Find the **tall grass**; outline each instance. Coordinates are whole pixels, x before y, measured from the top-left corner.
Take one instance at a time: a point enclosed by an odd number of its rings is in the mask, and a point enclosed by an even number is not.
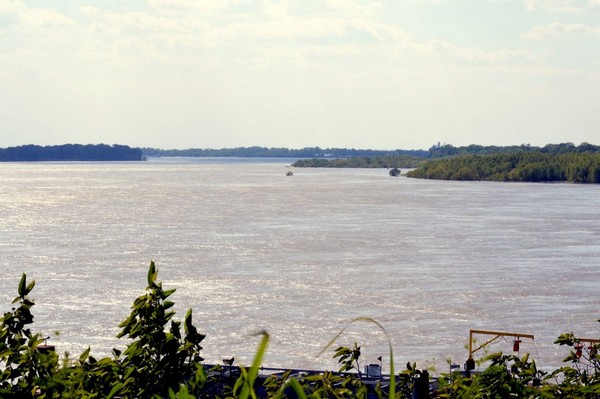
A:
[[[389,364],[390,371],[390,375],[389,398],[395,398],[395,387],[396,389],[395,376],[394,364],[393,355],[393,350],[390,337],[388,333],[381,323],[374,319],[369,317],[357,317],[348,322],[327,344],[317,355],[317,357],[321,355],[332,346],[351,324],[358,322],[366,322],[371,323],[377,326],[385,335],[388,342],[389,350],[390,366]]]
[[[254,389],[254,384],[258,375],[258,371],[262,364],[263,359],[267,349],[270,337],[267,331],[263,330],[256,335],[262,335],[262,337],[252,364],[249,370],[242,368],[240,368],[242,374],[239,380],[238,380],[242,385],[239,399],[246,399],[250,396],[254,399],[256,399],[256,395]]]

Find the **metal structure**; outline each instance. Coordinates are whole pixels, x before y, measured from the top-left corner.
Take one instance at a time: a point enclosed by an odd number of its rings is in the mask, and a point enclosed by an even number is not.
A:
[[[519,345],[521,341],[521,338],[525,338],[534,339],[534,335],[529,334],[508,332],[495,331],[472,329],[471,328],[469,336],[469,356],[466,363],[465,368],[468,371],[475,369],[475,362],[473,358],[473,353],[479,350],[498,339],[501,337],[508,336],[516,338],[513,342],[513,350],[519,352]],[[494,335],[494,337],[485,342],[477,348],[473,349],[473,334]]]
[[[597,354],[597,346],[595,346],[595,345],[600,343],[600,339],[580,338],[575,338],[576,343],[574,345],[575,353],[578,359],[582,356],[583,352],[583,343],[587,343],[589,344],[588,349],[591,356],[595,357]]]

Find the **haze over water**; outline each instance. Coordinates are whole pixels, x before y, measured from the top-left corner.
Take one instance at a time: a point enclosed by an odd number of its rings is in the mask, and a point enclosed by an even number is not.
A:
[[[600,268],[600,185],[446,182],[389,177],[384,169],[293,169],[294,176],[285,176],[290,161],[162,158],[140,163],[40,163],[0,164],[0,310],[9,309],[22,273],[36,280],[33,330],[49,335],[59,351],[78,356],[88,345],[95,356],[108,356],[113,347],[123,347],[128,341],[114,339],[135,298],[144,293],[149,262],[155,260],[164,288],[176,288],[177,319],[182,320],[188,307],[194,310],[194,323],[206,336],[203,353],[209,364],[233,355],[243,364],[251,363],[259,338],[252,334],[264,329],[272,335],[265,366],[338,369],[331,355],[337,345],[351,346],[355,341],[363,347],[362,364],[372,363],[382,355],[385,373],[389,359],[386,337],[374,325],[364,322],[353,323],[330,350],[316,359],[315,355],[354,317],[370,316],[385,326],[391,338],[397,367],[416,361],[418,366],[437,365],[440,372],[446,371],[445,358],[462,364],[467,356],[468,331],[472,328],[535,334],[535,341],[523,340],[520,353],[530,352],[542,368],[554,368],[569,352],[552,343],[561,332],[573,332],[579,337],[596,338],[600,335]],[[513,343],[501,339],[488,350],[511,352]],[[481,343],[491,337],[477,337]]]

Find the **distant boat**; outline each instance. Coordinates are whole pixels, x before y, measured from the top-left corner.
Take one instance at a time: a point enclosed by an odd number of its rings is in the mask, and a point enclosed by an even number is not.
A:
[[[394,168],[389,170],[389,175],[393,177],[397,177],[401,175],[401,170],[398,168]]]

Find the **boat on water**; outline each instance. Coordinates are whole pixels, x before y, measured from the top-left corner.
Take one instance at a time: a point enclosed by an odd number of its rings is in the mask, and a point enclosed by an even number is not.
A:
[[[389,175],[393,177],[397,177],[401,175],[401,170],[398,168],[393,168],[389,170]]]

